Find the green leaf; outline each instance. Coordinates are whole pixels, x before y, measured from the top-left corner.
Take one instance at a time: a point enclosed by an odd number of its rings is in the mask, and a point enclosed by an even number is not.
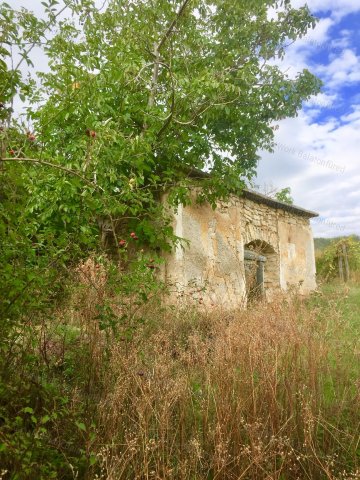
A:
[[[80,430],[86,432],[86,427],[84,423],[76,421],[76,423],[75,421],[76,425],[79,429]]]
[[[34,410],[30,407],[25,407],[24,409],[23,407],[23,412],[26,413],[33,414],[34,412]]]
[[[41,418],[41,423],[44,424],[48,422],[50,419],[51,421],[51,417],[48,415],[46,415]]]

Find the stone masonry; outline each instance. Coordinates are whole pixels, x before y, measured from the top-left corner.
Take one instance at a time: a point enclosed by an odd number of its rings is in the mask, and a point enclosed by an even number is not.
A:
[[[194,201],[191,206],[179,207],[174,216],[174,230],[176,235],[187,240],[189,245],[178,246],[175,252],[167,257],[163,273],[165,281],[171,285],[175,296],[182,299],[191,299],[205,305],[216,305],[228,309],[244,307],[249,299],[250,293],[249,287],[250,281],[256,284],[263,298],[270,300],[277,292],[295,289],[302,295],[316,289],[314,245],[309,219],[317,214],[298,207],[286,204],[251,191],[245,190],[240,197],[234,196],[227,202],[220,202],[215,210],[206,204],[197,205]],[[246,268],[250,262],[254,265],[256,275],[251,273],[251,268]],[[248,276],[254,275],[251,281]]]

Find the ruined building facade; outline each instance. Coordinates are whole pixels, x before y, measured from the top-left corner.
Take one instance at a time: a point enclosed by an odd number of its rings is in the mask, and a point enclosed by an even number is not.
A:
[[[177,236],[187,239],[188,243],[178,247],[166,260],[163,271],[164,280],[172,286],[173,294],[178,298],[191,300],[206,305],[214,305],[229,309],[244,307],[249,300],[261,298],[271,300],[277,292],[295,290],[304,295],[316,288],[314,245],[310,219],[318,214],[292,205],[286,204],[246,189],[241,196],[234,196],[226,203],[219,203],[215,210],[206,204],[199,205],[194,202],[191,206],[180,206],[174,216],[174,230]]]

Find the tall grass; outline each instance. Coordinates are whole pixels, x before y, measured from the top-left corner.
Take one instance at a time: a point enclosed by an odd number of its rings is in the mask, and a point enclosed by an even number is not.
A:
[[[359,386],[354,368],[359,354],[353,339],[343,335],[345,321],[333,307],[331,311],[318,302],[310,306],[300,301],[289,303],[283,299],[271,305],[258,305],[251,310],[229,314],[219,311],[198,313],[193,310],[151,312],[144,327],[137,332],[131,343],[115,342],[111,348],[111,358],[105,381],[107,388],[99,406],[100,441],[98,455],[102,471],[96,476],[107,480],[124,479],[275,479],[360,479],[355,453],[359,447]]]
[[[219,310],[161,307],[155,298],[141,307],[137,303],[137,296],[117,299],[112,284],[108,285],[104,268],[90,261],[81,266],[66,301],[40,322],[29,323],[29,328],[17,336],[6,366],[7,389],[0,390],[0,480],[27,480],[57,478],[64,480],[239,480],[359,480],[360,386],[359,376],[360,286],[328,286],[308,299],[282,297],[270,304],[255,303],[250,309],[229,313]]]

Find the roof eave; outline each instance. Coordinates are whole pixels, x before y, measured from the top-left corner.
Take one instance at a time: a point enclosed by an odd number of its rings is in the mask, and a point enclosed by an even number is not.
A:
[[[243,189],[242,196],[250,200],[254,201],[258,203],[262,203],[272,207],[276,209],[281,209],[295,214],[303,217],[310,218],[314,218],[319,216],[319,214],[315,212],[311,211],[295,205],[286,203],[251,190],[247,189]]]
[[[276,209],[281,209],[295,214],[307,218],[314,218],[320,215],[317,213],[292,204],[289,204],[267,196],[252,190],[244,188],[241,192],[239,196],[242,196],[258,203],[266,204]],[[206,172],[200,170],[192,169],[187,173],[190,178],[201,180],[211,178],[211,175],[207,172]]]

